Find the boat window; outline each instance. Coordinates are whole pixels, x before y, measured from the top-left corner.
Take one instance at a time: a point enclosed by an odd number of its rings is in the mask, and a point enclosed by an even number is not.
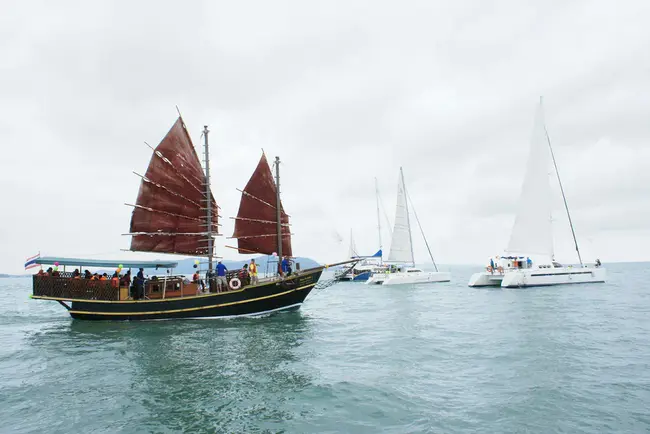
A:
[[[406,271],[409,273],[417,272],[421,272],[421,270],[417,269],[410,269]]]

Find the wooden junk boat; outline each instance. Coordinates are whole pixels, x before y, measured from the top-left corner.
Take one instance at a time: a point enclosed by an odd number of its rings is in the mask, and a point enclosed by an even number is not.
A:
[[[299,308],[319,280],[326,265],[297,271],[285,276],[280,269],[271,277],[261,278],[256,285],[245,283],[239,287],[232,270],[227,277],[228,289],[216,293],[217,279],[213,272],[214,236],[218,234],[218,207],[211,193],[207,126],[203,129],[205,160],[205,173],[181,116],[154,150],[147,172],[142,178],[130,225],[131,251],[150,252],[208,257],[207,294],[200,290],[198,283],[189,283],[181,276],[166,276],[147,280],[144,285],[144,299],[135,300],[130,297],[128,285],[122,281],[86,279],[65,271],[65,266],[92,267],[111,267],[173,269],[178,263],[167,261],[104,261],[45,257],[32,260],[36,264],[64,265],[64,272],[33,275],[33,299],[57,301],[65,307],[73,318],[88,320],[146,320],[246,316],[266,314],[276,311]],[[275,181],[264,153],[242,194],[233,236],[238,241],[238,253],[275,255],[279,258],[292,256],[289,219],[281,204],[279,186],[279,157],[275,162]],[[335,281],[320,282],[327,286]]]

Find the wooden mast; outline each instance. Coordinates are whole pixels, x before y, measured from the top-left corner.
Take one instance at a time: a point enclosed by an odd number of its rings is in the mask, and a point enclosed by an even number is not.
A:
[[[206,124],[203,131],[204,139],[205,174],[205,198],[207,203],[206,210],[206,223],[208,247],[208,271],[210,275],[213,268],[213,248],[212,225],[212,201],[210,183],[209,149],[208,142],[208,135],[209,131]]]
[[[281,265],[282,257],[282,232],[281,217],[281,213],[280,186],[280,174],[279,169],[280,159],[277,155],[275,158],[276,180],[276,208],[277,230],[277,243],[278,265],[278,269],[280,272],[282,264]]]

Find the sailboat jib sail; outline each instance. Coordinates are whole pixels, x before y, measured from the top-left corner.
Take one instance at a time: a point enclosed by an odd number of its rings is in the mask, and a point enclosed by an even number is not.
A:
[[[249,254],[253,253],[269,255],[278,252],[277,211],[276,205],[277,199],[277,190],[270,167],[264,153],[242,193],[239,209],[235,222],[233,237],[238,239],[238,251],[242,254]],[[282,255],[287,256],[292,256],[291,241],[291,235],[289,225],[289,219],[280,202],[280,213],[282,244]]]
[[[389,254],[387,261],[392,262],[409,263],[414,264],[414,261],[407,204],[406,194],[401,170],[398,182],[398,189],[396,210],[394,226]]]
[[[543,111],[541,101],[536,113],[525,176],[518,205],[518,209],[507,250],[508,253],[537,254],[552,257],[554,253],[551,214],[551,195],[549,175],[550,165],[550,155],[546,138]]]
[[[205,256],[208,252],[205,176],[201,164],[182,119],[179,117],[167,134],[155,149],[146,172],[142,179],[136,202],[132,214],[130,226],[131,243],[130,250]],[[214,199],[210,193],[212,205],[211,229],[213,234],[218,234],[218,209]]]

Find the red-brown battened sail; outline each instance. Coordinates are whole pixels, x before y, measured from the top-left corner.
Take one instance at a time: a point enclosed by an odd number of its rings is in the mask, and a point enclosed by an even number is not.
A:
[[[208,255],[208,246],[205,177],[200,161],[180,116],[168,133],[156,148],[141,183],[136,203],[131,218],[130,231],[132,235],[131,250],[194,255]],[[218,209],[211,193],[212,207],[212,233],[217,235]]]
[[[240,205],[236,219],[233,237],[238,239],[238,251],[242,254],[258,253],[270,255],[278,250],[277,229],[276,186],[266,156],[263,154],[255,171],[251,177],[242,193]],[[291,237],[288,217],[280,204],[281,209],[282,237],[282,251],[284,256],[292,256],[291,243]]]

